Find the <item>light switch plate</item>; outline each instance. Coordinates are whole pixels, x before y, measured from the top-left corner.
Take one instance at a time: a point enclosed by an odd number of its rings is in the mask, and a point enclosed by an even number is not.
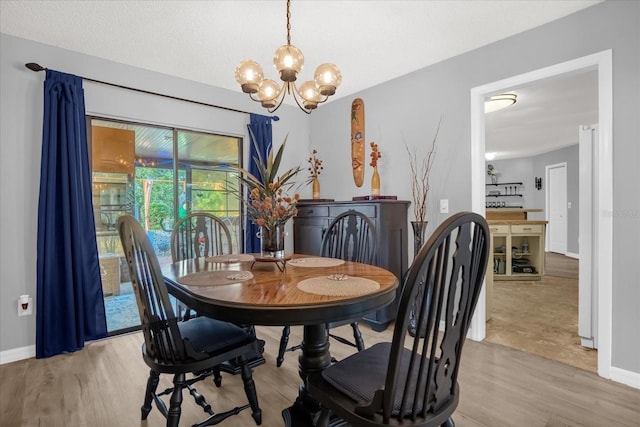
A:
[[[440,213],[447,213],[449,212],[448,199],[440,199]]]

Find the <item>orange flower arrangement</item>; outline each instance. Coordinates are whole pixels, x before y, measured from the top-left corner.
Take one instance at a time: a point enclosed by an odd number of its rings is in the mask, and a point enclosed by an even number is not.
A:
[[[378,150],[378,146],[375,142],[371,142],[370,145],[372,150],[370,154],[371,158],[370,166],[374,167],[374,169],[377,165],[378,160],[382,157],[381,153]]]
[[[318,154],[317,150],[314,149],[312,152],[312,156],[308,158],[307,162],[311,165],[308,168],[308,169],[310,176],[310,177],[314,178],[320,175],[321,171],[323,168],[322,164],[323,162],[322,160],[318,158],[317,154]]]
[[[253,188],[250,194],[250,203],[246,206],[252,220],[256,225],[273,229],[275,226],[283,224],[298,213],[296,205],[300,195],[296,193],[293,197],[283,195],[284,190],[281,186],[277,188],[277,183],[270,183],[269,187],[275,190],[275,196],[268,196],[258,188]]]

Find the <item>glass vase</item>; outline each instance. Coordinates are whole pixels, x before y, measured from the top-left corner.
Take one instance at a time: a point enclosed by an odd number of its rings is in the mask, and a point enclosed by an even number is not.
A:
[[[379,176],[377,167],[376,165],[373,169],[373,173],[371,183],[371,194],[375,196],[381,195],[380,194],[380,176]]]
[[[414,243],[414,258],[417,256],[424,243],[424,239],[428,221],[411,221],[413,231]]]
[[[413,231],[414,243],[414,259],[419,253],[424,243],[425,233],[427,227],[428,221],[411,221]],[[420,283],[417,294],[410,312],[409,323],[407,329],[411,337],[415,337],[418,329],[416,314],[417,308],[416,304],[424,298],[424,284]],[[421,328],[420,338],[424,338],[424,329]]]
[[[261,242],[261,256],[266,257],[284,259],[285,255],[285,224],[279,224],[272,227],[261,226],[259,234]]]

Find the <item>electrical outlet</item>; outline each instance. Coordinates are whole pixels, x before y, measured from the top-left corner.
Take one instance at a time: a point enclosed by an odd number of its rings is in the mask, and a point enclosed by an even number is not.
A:
[[[23,296],[17,300],[18,306],[17,304],[18,312],[18,316],[22,316],[31,315],[33,314],[33,299],[34,298],[30,297],[23,298]]]
[[[440,213],[448,213],[449,211],[448,199],[440,199]]]

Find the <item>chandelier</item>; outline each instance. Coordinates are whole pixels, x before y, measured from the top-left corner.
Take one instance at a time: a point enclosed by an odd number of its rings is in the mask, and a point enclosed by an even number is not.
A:
[[[286,94],[292,95],[300,109],[309,114],[321,103],[325,102],[331,96],[335,94],[336,89],[340,84],[342,79],[340,71],[335,64],[323,63],[315,69],[314,80],[305,82],[297,89],[295,82],[304,64],[304,56],[301,50],[291,44],[290,29],[290,0],[287,0],[287,43],[276,50],[273,60],[274,66],[279,73],[282,83],[282,87],[274,80],[264,78],[263,70],[259,64],[252,60],[244,60],[235,68],[235,78],[241,86],[243,92],[248,94],[252,100],[258,102],[270,112],[276,111],[282,103]]]

